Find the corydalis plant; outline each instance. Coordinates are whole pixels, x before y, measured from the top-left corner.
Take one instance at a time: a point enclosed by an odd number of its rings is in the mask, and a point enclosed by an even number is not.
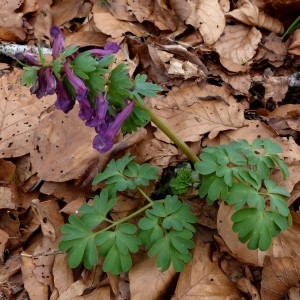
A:
[[[24,66],[25,71],[21,79],[24,85],[31,86],[30,91],[39,98],[56,93],[57,97],[55,107],[67,113],[72,109],[77,101],[79,108],[79,117],[86,125],[95,129],[96,133],[93,143],[93,147],[100,152],[106,152],[113,147],[115,138],[120,129],[125,133],[134,131],[148,121],[149,117],[146,110],[134,105],[134,101],[142,101],[141,95],[153,95],[162,88],[156,85],[145,82],[147,76],[140,76],[132,81],[124,64],[119,65],[113,69],[109,69],[114,61],[114,54],[119,50],[119,46],[112,42],[105,44],[103,49],[94,49],[82,51],[76,46],[65,49],[63,36],[61,30],[55,25],[50,31],[52,39],[52,59],[46,58],[40,51],[39,55],[29,52],[20,53],[16,56],[19,60],[26,61],[29,66]]]

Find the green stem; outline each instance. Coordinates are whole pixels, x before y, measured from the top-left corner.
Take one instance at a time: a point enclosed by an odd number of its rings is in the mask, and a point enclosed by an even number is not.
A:
[[[118,225],[127,221],[128,220],[129,220],[145,211],[147,209],[151,207],[153,203],[148,203],[147,205],[136,211],[118,221],[117,221],[101,230],[96,232],[95,234],[99,234],[99,233],[107,231],[112,228],[117,226]],[[152,199],[151,201],[153,202]]]
[[[194,153],[190,147],[188,147],[186,143],[173,131],[158,117],[150,110],[143,105],[137,101],[134,101],[136,105],[146,110],[148,113],[150,117],[152,122],[164,133],[171,139],[174,143],[189,159],[192,163],[195,163],[199,161],[199,159],[195,153]]]
[[[136,187],[137,189],[144,198],[151,204],[153,203],[153,201],[142,189],[138,186]]]

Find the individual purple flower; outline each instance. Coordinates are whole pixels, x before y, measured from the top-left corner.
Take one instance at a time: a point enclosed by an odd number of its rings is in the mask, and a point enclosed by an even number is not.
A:
[[[73,109],[75,102],[69,94],[65,88],[63,82],[59,80],[57,80],[57,89],[56,91],[57,95],[57,99],[55,103],[55,107],[58,109],[62,110],[64,113],[68,113],[69,111]]]
[[[50,30],[50,34],[53,40],[52,43],[52,55],[54,59],[57,57],[60,52],[64,51],[64,38],[62,33],[59,27],[57,26],[53,26]]]
[[[21,53],[18,53],[15,55],[17,59],[27,61],[30,65],[35,66],[41,66],[41,64],[38,60],[36,54],[29,52],[25,52]]]
[[[95,56],[103,57],[107,55],[116,53],[120,48],[118,44],[114,42],[109,42],[105,44],[104,49],[93,49],[91,50],[91,54]]]
[[[134,104],[134,102],[130,102],[116,117],[113,122],[109,124],[105,124],[105,123],[95,128],[98,134],[99,135],[96,135],[93,141],[93,147],[97,150],[102,153],[107,151],[111,149],[113,147],[114,141],[114,140],[122,125],[126,118],[131,114]]]
[[[37,74],[38,76],[36,83],[31,87],[30,92],[37,95],[35,96],[39,99],[45,96],[54,94],[56,90],[56,79],[54,75],[52,74],[51,67],[47,67],[39,70]]]
[[[64,63],[64,68],[66,76],[68,80],[73,87],[76,93],[76,100],[80,101],[87,98],[88,89],[85,85],[83,81],[72,72],[67,62]]]
[[[95,110],[91,118],[86,121],[85,125],[91,127],[96,127],[102,124],[105,120],[108,108],[108,103],[104,96],[102,92],[100,92],[98,96],[94,98],[95,104]]]
[[[94,110],[92,106],[88,100],[88,99],[85,98],[83,99],[79,101],[78,100],[80,109],[79,108],[79,113],[78,115],[81,120],[86,121],[93,117]]]

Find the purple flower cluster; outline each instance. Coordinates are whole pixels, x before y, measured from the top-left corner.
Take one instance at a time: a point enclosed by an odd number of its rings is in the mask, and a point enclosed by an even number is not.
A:
[[[66,113],[73,109],[74,105],[78,100],[79,108],[79,118],[84,121],[86,126],[93,127],[97,134],[94,139],[93,143],[93,147],[100,152],[105,152],[111,149],[114,143],[115,138],[126,118],[131,114],[134,104],[133,102],[125,100],[123,110],[116,110],[114,118],[109,112],[109,103],[105,98],[103,93],[101,92],[91,101],[88,88],[84,81],[74,73],[71,66],[73,61],[79,53],[78,51],[66,57],[64,55],[64,40],[63,35],[59,27],[55,26],[50,29],[50,34],[52,38],[52,54],[53,60],[61,60],[61,69],[58,76],[53,72],[51,63],[42,65],[35,54],[28,52],[18,54],[17,59],[26,60],[27,63],[38,68],[36,81],[29,91],[39,99],[45,96],[56,93],[57,99],[54,106]],[[119,45],[113,42],[108,42],[103,49],[94,49],[90,50],[91,55],[96,58],[101,58],[107,55],[116,53],[119,49]]]

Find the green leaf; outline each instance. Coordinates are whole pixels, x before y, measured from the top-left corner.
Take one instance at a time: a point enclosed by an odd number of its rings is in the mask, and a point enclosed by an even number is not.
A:
[[[150,180],[154,180],[158,179],[158,174],[159,168],[151,165],[149,164],[145,164],[141,165],[133,162],[130,162],[124,171],[124,175],[127,177],[131,178],[138,186],[142,185],[143,186],[148,186]]]
[[[106,216],[107,214],[113,207],[116,203],[116,197],[111,195],[108,188],[105,188],[100,192],[99,197],[97,194],[93,199],[93,203],[92,205],[86,204],[86,203],[82,205],[78,211],[78,213],[81,217],[81,222],[90,229],[93,229],[105,220],[107,220]]]
[[[157,241],[150,249],[148,253],[149,257],[158,256],[156,261],[157,265],[162,271],[166,271],[170,266],[171,262],[176,272],[182,271],[186,263],[190,261],[192,257],[188,249],[192,249],[194,247],[194,243],[191,241],[192,235],[191,231],[185,230],[179,231],[172,231],[162,238]]]
[[[133,86],[133,91],[131,92],[134,97],[139,101],[142,103],[143,103],[143,101],[140,95],[148,97],[155,97],[157,94],[157,92],[162,91],[162,88],[159,86],[150,82],[146,82],[147,78],[148,77],[144,74],[137,74],[134,81]]]
[[[24,67],[23,68],[24,72],[23,73],[21,76],[21,83],[26,86],[29,87],[35,84],[35,83],[37,79],[37,72],[39,69],[39,67],[31,66],[26,66]]]
[[[78,46],[74,45],[72,46],[71,46],[64,50],[63,54],[63,58],[67,58],[66,57],[71,55],[75,53],[79,48]]]
[[[191,168],[182,168],[177,170],[176,177],[171,179],[170,184],[171,189],[174,194],[183,194],[187,192],[190,186],[192,186],[194,179],[192,175],[192,171]]]
[[[219,199],[226,200],[228,191],[228,187],[223,178],[217,177],[213,174],[210,175],[204,176],[203,175],[199,193],[200,197],[204,198],[206,195],[206,200],[208,204],[212,204],[215,201]]]
[[[125,178],[123,174],[126,167],[135,157],[131,156],[129,155],[131,154],[126,154],[125,156],[120,159],[116,161],[115,160],[111,160],[107,165],[106,169],[101,173],[95,176],[95,177],[92,183],[94,185],[104,181],[107,185],[109,185],[114,189],[118,191],[123,191],[127,189],[128,188],[133,189],[136,187],[136,183],[133,180]]]
[[[248,206],[253,207],[257,207],[259,211],[265,208],[265,201],[258,191],[251,187],[241,183],[236,183],[229,189],[229,193],[226,202],[231,205],[234,205],[234,209],[237,210],[241,209],[241,208],[247,204]]]
[[[282,173],[284,181],[287,177],[289,177],[290,173],[289,175],[289,170],[287,166],[281,159],[278,155],[273,155],[269,157],[277,164],[280,169]]]
[[[98,63],[93,56],[92,56],[90,51],[84,51],[86,52],[81,52],[81,53],[77,55],[73,62],[73,70],[75,74],[79,77],[83,79],[89,79],[88,73],[95,71],[98,64]]]
[[[130,133],[137,131],[137,129],[146,125],[146,123],[151,119],[147,110],[141,107],[139,107],[135,105],[131,113],[122,124],[121,130],[123,134]]]
[[[120,109],[122,109],[125,105],[125,103],[123,99],[128,98],[130,95],[130,90],[132,86],[131,80],[128,74],[129,72],[126,65],[124,64],[119,64],[118,66],[113,69],[110,73],[108,81],[108,85],[107,98],[109,100],[110,104],[115,106]]]
[[[259,249],[262,251],[266,251],[270,247],[273,237],[277,236],[280,232],[288,228],[288,222],[286,218],[279,214],[275,212],[267,211],[262,211],[255,208],[245,208],[233,213],[232,220],[234,223],[232,228],[234,232],[237,232],[239,237],[240,241],[244,243],[248,242],[247,245],[250,250]]]

